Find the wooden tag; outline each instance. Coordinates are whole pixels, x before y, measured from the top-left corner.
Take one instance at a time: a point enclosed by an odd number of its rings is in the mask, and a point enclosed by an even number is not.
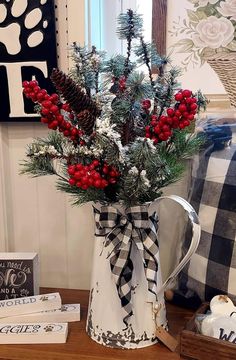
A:
[[[156,330],[156,335],[159,340],[167,347],[173,352],[176,350],[178,343],[178,341],[166,331],[163,327],[159,326]]]

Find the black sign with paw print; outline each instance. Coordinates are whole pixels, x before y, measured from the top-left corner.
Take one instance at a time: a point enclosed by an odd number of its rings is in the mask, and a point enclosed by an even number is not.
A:
[[[32,103],[24,98],[22,92],[22,82],[25,80],[31,80],[35,78],[39,81],[42,88],[46,88],[49,92],[53,91],[51,83],[49,79],[52,69],[57,66],[56,41],[54,5],[54,0],[0,0],[0,102],[0,121],[34,121],[40,119],[34,112]]]

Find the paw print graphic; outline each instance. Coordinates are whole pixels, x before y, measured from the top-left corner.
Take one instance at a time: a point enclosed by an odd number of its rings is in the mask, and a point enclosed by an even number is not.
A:
[[[3,1],[0,1],[0,42],[4,45],[6,50],[9,55],[16,55],[20,53],[23,47],[33,48],[41,44],[44,39],[44,31],[48,25],[48,21],[43,18],[43,7],[47,2],[48,0],[37,0],[33,2],[29,0],[7,0]]]
[[[62,305],[61,310],[62,312],[66,312],[76,310],[76,307],[73,305],[69,305],[71,304],[67,305]]]
[[[62,305],[61,310],[63,312],[64,312],[68,311],[68,307],[66,305]]]
[[[29,295],[29,291],[26,289],[21,289],[20,291],[20,295],[21,297],[25,297]]]
[[[54,327],[53,325],[48,325],[44,327],[45,332],[48,332],[53,331]]]
[[[43,329],[46,331],[44,332],[52,332],[52,331],[56,332],[60,332],[63,328],[63,326],[58,324],[50,324],[46,325]]]

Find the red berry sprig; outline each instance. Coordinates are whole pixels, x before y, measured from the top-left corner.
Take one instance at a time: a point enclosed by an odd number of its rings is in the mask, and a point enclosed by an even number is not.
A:
[[[89,165],[84,165],[81,163],[69,165],[67,171],[70,176],[69,183],[72,186],[76,186],[86,191],[89,187],[93,187],[99,189],[103,189],[110,184],[116,184],[119,173],[113,166],[109,166],[106,162],[102,164],[99,160],[95,159]]]
[[[31,81],[23,81],[23,91],[26,97],[37,103],[41,105],[41,122],[47,124],[48,128],[54,130],[58,130],[64,134],[64,136],[69,137],[72,141],[76,143],[81,142],[80,137],[84,132],[72,125],[69,121],[65,120],[64,116],[61,113],[61,109],[69,113],[69,118],[73,120],[74,116],[70,107],[67,103],[63,104],[59,103],[59,96],[55,93],[49,95],[45,89],[41,89],[38,85],[38,83],[35,79]]]
[[[152,139],[154,144],[156,144],[159,142],[168,140],[172,135],[175,128],[183,129],[188,126],[189,126],[195,115],[198,107],[197,104],[197,99],[195,98],[190,90],[180,90],[175,96],[176,103],[175,107],[166,109],[166,115],[162,115],[158,117],[157,115],[151,115],[151,120],[150,125],[145,127],[145,137]]]
[[[141,103],[142,107],[142,110],[143,108],[144,112],[149,113],[150,110],[149,110],[151,107],[151,101],[149,99],[145,99],[144,100],[143,99]]]

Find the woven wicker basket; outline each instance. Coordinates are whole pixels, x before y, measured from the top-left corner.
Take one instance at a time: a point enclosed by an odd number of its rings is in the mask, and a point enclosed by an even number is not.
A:
[[[225,89],[228,94],[230,102],[232,106],[236,107],[236,52],[230,53],[218,54],[213,57],[205,58],[208,63],[214,70],[220,79]]]

